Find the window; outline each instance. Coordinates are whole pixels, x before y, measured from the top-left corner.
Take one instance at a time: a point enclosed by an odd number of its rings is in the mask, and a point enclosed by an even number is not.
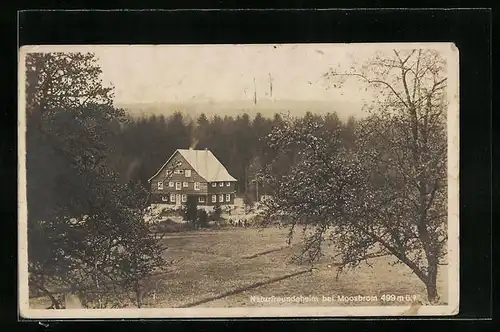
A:
[[[185,177],[191,177],[191,170],[185,170]]]
[[[173,188],[174,186],[174,182],[170,181],[169,183],[169,187]]]
[[[224,200],[224,196],[225,195],[221,194],[219,196],[219,202],[223,202]]]
[[[175,194],[171,194],[170,197],[170,202],[175,203]]]
[[[181,182],[176,182],[176,190],[181,190]]]
[[[200,203],[204,203],[205,201],[205,197],[201,196],[198,198],[198,202]]]
[[[188,187],[188,182],[183,182],[183,187]]]
[[[195,182],[194,185],[194,190],[200,190],[200,183],[199,182]]]
[[[161,200],[165,202],[169,201],[168,200],[168,197],[164,196],[162,196]]]
[[[212,182],[212,187],[216,187],[217,185],[217,183],[216,182]]]
[[[176,170],[175,169],[174,174],[183,174],[184,172],[184,170]]]
[[[158,190],[163,190],[163,183],[164,182],[160,181],[158,183]]]
[[[217,196],[216,195],[212,195],[212,203],[216,203],[217,201]]]
[[[168,179],[169,176],[170,178],[173,172],[172,171],[172,170],[167,170],[165,174],[165,175]]]
[[[226,182],[226,186],[229,187],[230,186],[230,182]]]
[[[230,202],[230,197],[231,195],[230,194],[226,194],[226,202]]]
[[[224,186],[224,182],[220,182],[219,186],[222,187]]]
[[[188,195],[184,194],[182,196],[182,202],[187,202],[187,196]]]

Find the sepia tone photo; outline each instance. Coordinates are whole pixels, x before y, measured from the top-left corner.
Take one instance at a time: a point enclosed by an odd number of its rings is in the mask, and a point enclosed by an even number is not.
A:
[[[23,46],[19,52],[19,310],[23,318],[167,318],[405,316],[457,314],[459,305],[458,116],[458,51],[452,43],[365,44],[150,45]]]

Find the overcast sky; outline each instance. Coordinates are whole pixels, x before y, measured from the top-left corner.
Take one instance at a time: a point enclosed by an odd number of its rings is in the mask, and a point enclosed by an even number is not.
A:
[[[315,44],[290,45],[216,45],[105,47],[93,50],[99,58],[103,71],[104,82],[112,82],[116,88],[116,102],[163,102],[212,99],[216,101],[225,100],[252,100],[254,91],[254,77],[258,98],[269,98],[269,74],[272,78],[273,92],[273,99],[297,100],[334,101],[340,100],[351,101],[359,97],[359,90],[354,87],[346,87],[342,90],[327,90],[321,77],[330,67],[350,63],[350,55],[360,48],[339,45]]]
[[[341,89],[327,89],[327,83],[322,77],[331,67],[346,71],[354,61],[361,62],[373,57],[375,52],[406,48],[422,47],[422,44],[373,44],[294,44],[222,45],[100,45],[31,46],[29,51],[69,51],[92,52],[96,54],[103,72],[102,77],[105,85],[111,83],[115,86],[115,102],[119,104],[140,103],[182,103],[199,102],[203,103],[225,101],[235,102],[244,101],[251,103],[254,93],[254,79],[258,100],[271,99],[278,101],[301,101],[300,106],[305,101],[331,103],[336,110],[354,115],[363,115],[361,109],[364,101],[370,102],[372,96],[370,91],[365,92],[365,85],[355,80],[348,81]],[[433,44],[433,47],[450,50],[450,44]],[[273,93],[271,98],[269,86],[272,78]],[[423,44],[424,48],[432,44]]]

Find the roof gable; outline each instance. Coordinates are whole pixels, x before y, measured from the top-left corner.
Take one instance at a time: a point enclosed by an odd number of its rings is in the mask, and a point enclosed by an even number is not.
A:
[[[150,181],[161,172],[163,168],[167,165],[174,156],[178,153],[189,163],[198,174],[208,182],[221,181],[238,181],[233,177],[232,177],[226,169],[210,150],[179,149],[177,149],[162,167],[158,171],[155,175],[154,175],[147,181]]]

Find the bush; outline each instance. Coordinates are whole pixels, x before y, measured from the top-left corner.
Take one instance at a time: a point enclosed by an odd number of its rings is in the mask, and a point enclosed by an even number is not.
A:
[[[155,231],[158,232],[163,233],[167,233],[180,232],[186,230],[188,227],[188,225],[179,223],[176,222],[171,219],[168,218],[159,222],[155,225]]]
[[[187,201],[184,207],[183,206],[184,215],[184,219],[191,223],[193,227],[194,228],[198,227],[197,226],[198,208],[197,210],[197,198],[194,196],[187,196]]]
[[[206,211],[201,209],[197,211],[197,224],[201,227],[207,227],[208,225],[208,215]]]
[[[163,207],[158,215],[160,217],[168,217],[179,216],[183,217],[184,216],[184,212],[180,209],[179,208],[175,208]]]
[[[250,226],[259,226],[263,224],[264,220],[263,216],[259,215],[256,215],[247,220],[247,224]]]
[[[210,220],[215,221],[220,221],[222,212],[222,209],[220,204],[216,204],[213,209],[213,211],[210,217]]]

